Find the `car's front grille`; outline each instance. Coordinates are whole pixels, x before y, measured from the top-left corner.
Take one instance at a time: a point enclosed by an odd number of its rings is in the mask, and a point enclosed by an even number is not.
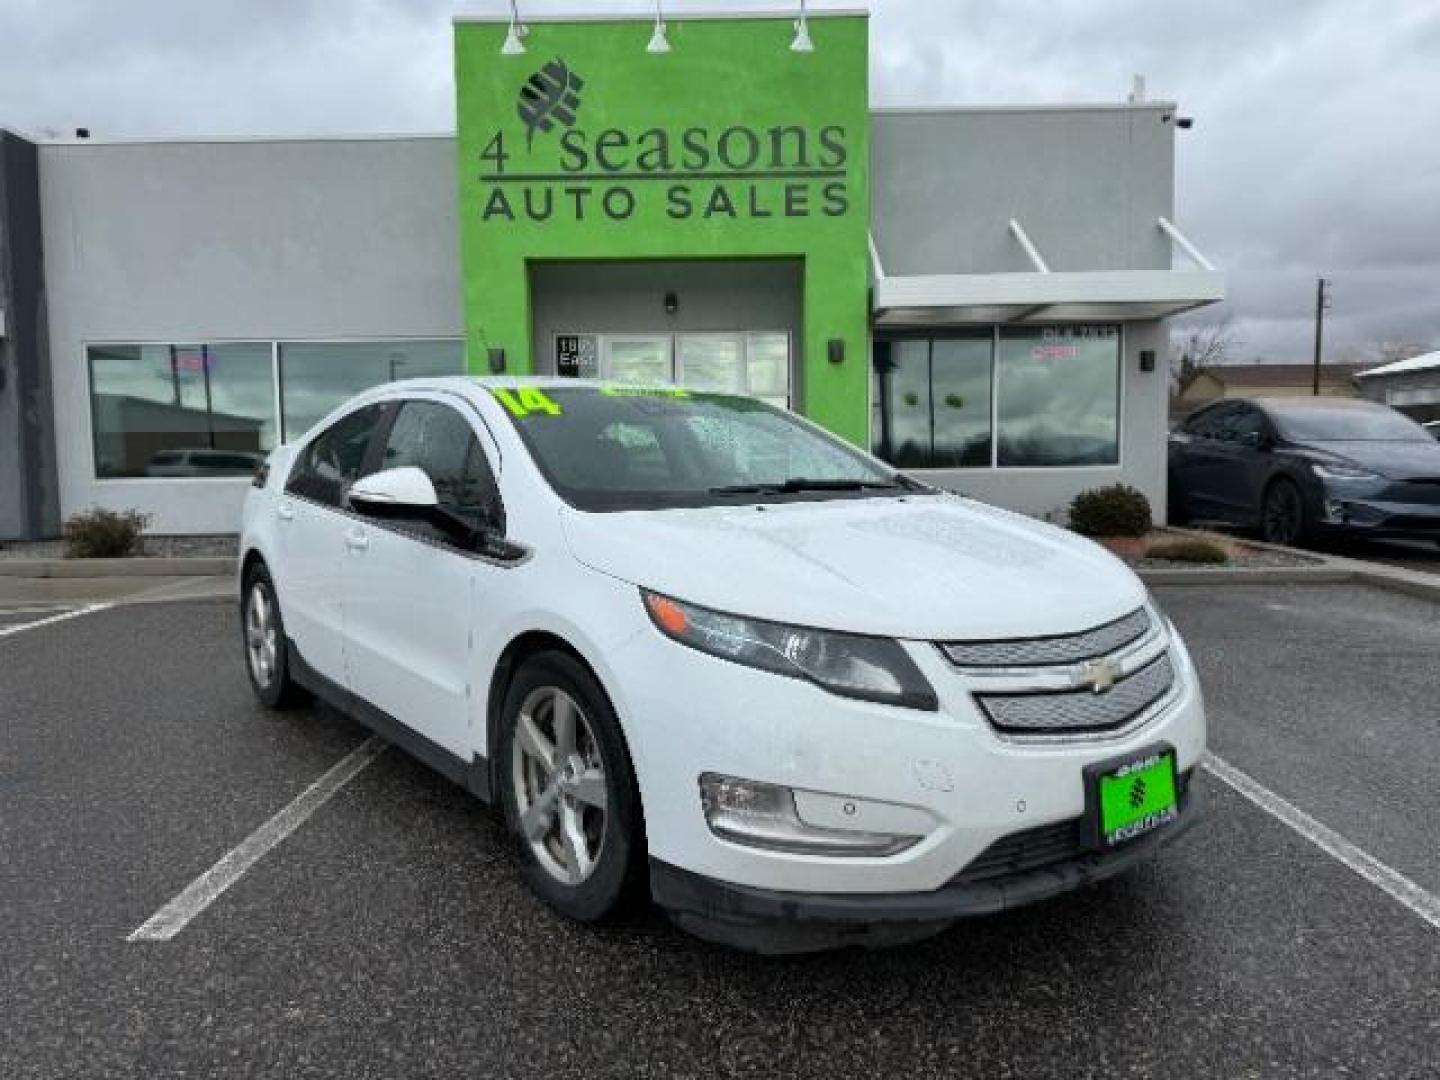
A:
[[[973,884],[1016,876],[1081,857],[1089,851],[1082,841],[1082,820],[1077,818],[1010,834],[994,842],[972,861],[952,880],[952,884]],[[1187,795],[1191,771],[1178,774],[1176,793],[1183,810]]]
[[[1096,658],[1116,651],[1144,636],[1153,626],[1148,610],[1142,607],[1118,619],[1090,630],[1072,634],[1045,637],[983,641],[943,642],[939,647],[953,664],[966,668],[1001,668],[1063,665]]]
[[[975,698],[993,725],[1001,731],[1023,734],[1076,733],[1103,732],[1124,726],[1166,696],[1174,685],[1174,670],[1167,654],[1163,654],[1102,693],[1089,688],[1054,692],[978,693]]]

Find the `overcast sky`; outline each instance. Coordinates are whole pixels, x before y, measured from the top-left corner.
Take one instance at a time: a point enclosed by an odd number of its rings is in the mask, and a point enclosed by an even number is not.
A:
[[[1115,101],[1124,98],[1134,72],[1148,75],[1151,96],[1177,100],[1197,126],[1178,135],[1177,223],[1226,271],[1231,300],[1203,318],[1230,318],[1242,358],[1309,360],[1316,275],[1334,279],[1334,304],[1327,327],[1327,359],[1363,359],[1385,341],[1440,346],[1440,0],[874,0],[871,101],[880,105]],[[42,137],[88,126],[96,136],[450,131],[454,128],[450,15],[504,10],[496,0],[0,0],[0,124]],[[521,0],[522,13],[651,9],[643,0]],[[666,0],[666,11],[787,7],[775,0]]]

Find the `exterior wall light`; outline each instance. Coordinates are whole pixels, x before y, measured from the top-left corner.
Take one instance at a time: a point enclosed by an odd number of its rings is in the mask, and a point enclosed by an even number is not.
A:
[[[840,338],[830,338],[827,343],[827,355],[828,361],[832,364],[839,364],[844,361],[845,347],[844,339]]]
[[[664,295],[663,303],[666,314],[674,316],[678,309],[678,295],[673,291],[667,291]]]
[[[506,368],[506,350],[502,347],[487,349],[487,357],[490,371],[494,374],[499,374],[504,372]]]
[[[795,34],[789,49],[794,52],[809,53],[814,51],[814,44],[809,34],[805,0],[801,0],[800,7],[800,17],[794,22]]]
[[[661,0],[656,0],[656,15],[654,29],[646,50],[649,54],[665,54],[670,52],[671,48],[666,35],[666,28],[661,9]]]
[[[520,20],[516,0],[511,0],[511,19],[505,39],[500,51],[502,55],[521,55],[527,51],[522,39],[528,34],[528,29]]]

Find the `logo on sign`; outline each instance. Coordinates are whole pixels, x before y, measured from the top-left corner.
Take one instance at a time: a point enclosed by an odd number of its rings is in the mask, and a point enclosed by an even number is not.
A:
[[[579,94],[584,85],[584,81],[559,58],[545,64],[541,69],[530,76],[520,88],[517,106],[517,113],[526,131],[527,149],[532,149],[535,132],[550,132],[557,123],[566,128],[573,127],[580,104]]]

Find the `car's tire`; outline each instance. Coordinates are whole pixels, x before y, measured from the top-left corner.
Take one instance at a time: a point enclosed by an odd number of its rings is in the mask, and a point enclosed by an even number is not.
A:
[[[308,701],[308,694],[292,678],[288,644],[279,602],[272,580],[264,563],[256,562],[245,574],[241,597],[241,630],[247,676],[257,697],[269,709],[286,709]]]
[[[1278,477],[1266,487],[1262,500],[1260,522],[1262,538],[1268,542],[1288,546],[1298,544],[1306,538],[1310,530],[1310,526],[1303,496],[1298,486],[1288,478]]]
[[[506,694],[500,718],[497,767],[502,808],[529,886],[542,900],[566,916],[585,922],[599,921],[618,913],[640,892],[645,861],[643,817],[633,768],[620,726],[607,696],[587,668],[569,654],[555,651],[534,655],[518,668]]]

